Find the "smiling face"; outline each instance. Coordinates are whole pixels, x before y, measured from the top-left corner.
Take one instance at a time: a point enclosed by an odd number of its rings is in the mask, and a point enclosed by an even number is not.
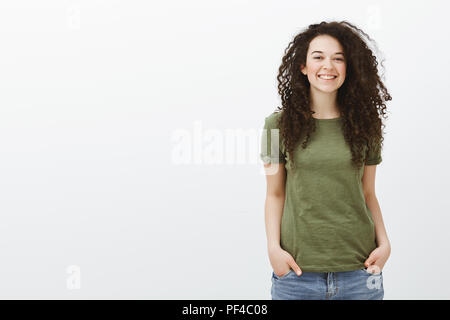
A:
[[[302,65],[301,68],[301,72],[308,77],[308,79],[311,85],[311,90],[316,90],[328,93],[332,93],[338,90],[344,82],[346,74],[346,61],[344,55],[344,51],[338,40],[328,35],[321,35],[316,37],[310,42],[307,54],[306,67]],[[325,75],[334,76],[329,79]]]

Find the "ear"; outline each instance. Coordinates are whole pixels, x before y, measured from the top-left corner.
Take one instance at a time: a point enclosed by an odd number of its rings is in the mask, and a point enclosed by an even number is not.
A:
[[[305,69],[307,69],[302,65],[300,67],[301,71],[305,76],[307,73]]]

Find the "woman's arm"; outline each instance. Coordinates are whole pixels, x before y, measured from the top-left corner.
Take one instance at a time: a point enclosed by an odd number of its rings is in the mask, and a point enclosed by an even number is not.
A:
[[[390,244],[385,227],[383,220],[381,211],[375,192],[375,187],[376,165],[365,166],[362,182],[363,190],[366,203],[368,207],[371,212],[375,227],[377,245],[379,246],[384,244],[388,245]]]
[[[295,261],[291,254],[281,248],[280,242],[281,222],[284,206],[285,196],[286,171],[283,163],[273,163],[271,164],[264,164],[267,182],[267,191],[265,205],[265,222],[269,259],[275,274],[279,276],[284,276],[291,268],[299,276],[301,275],[302,271]]]
[[[276,248],[280,247],[280,236],[281,220],[284,208],[286,172],[284,165],[282,164],[272,163],[274,164],[264,164],[267,183],[267,188],[265,204],[265,223],[268,249]]]
[[[376,236],[376,240],[378,248],[373,251],[366,262],[367,266],[374,264],[378,265],[382,269],[388,258],[391,251],[391,247],[384,224],[380,207],[375,192],[375,187],[376,165],[365,165],[362,181],[363,190],[366,204],[370,211],[371,211],[375,229]]]
[[[381,211],[376,195],[368,195],[364,198],[369,209],[372,213],[372,217],[374,222],[375,227],[377,246],[384,245],[386,244],[390,246],[390,244],[385,227]]]

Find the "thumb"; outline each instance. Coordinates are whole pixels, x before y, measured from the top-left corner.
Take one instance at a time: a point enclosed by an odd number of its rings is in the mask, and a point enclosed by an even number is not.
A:
[[[374,255],[373,251],[366,260],[365,263],[366,267],[367,267],[374,263],[376,260],[377,258],[375,253]]]
[[[289,264],[296,274],[299,276],[302,274],[302,271],[293,258],[291,259],[293,260],[290,260]]]

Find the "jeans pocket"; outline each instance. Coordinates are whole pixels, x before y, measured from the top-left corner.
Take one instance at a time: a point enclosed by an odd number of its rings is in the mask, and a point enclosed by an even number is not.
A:
[[[276,275],[274,272],[272,272],[274,277],[275,278],[281,280],[279,279],[283,279],[285,278],[293,272],[293,271],[291,268],[287,273],[281,276]]]

